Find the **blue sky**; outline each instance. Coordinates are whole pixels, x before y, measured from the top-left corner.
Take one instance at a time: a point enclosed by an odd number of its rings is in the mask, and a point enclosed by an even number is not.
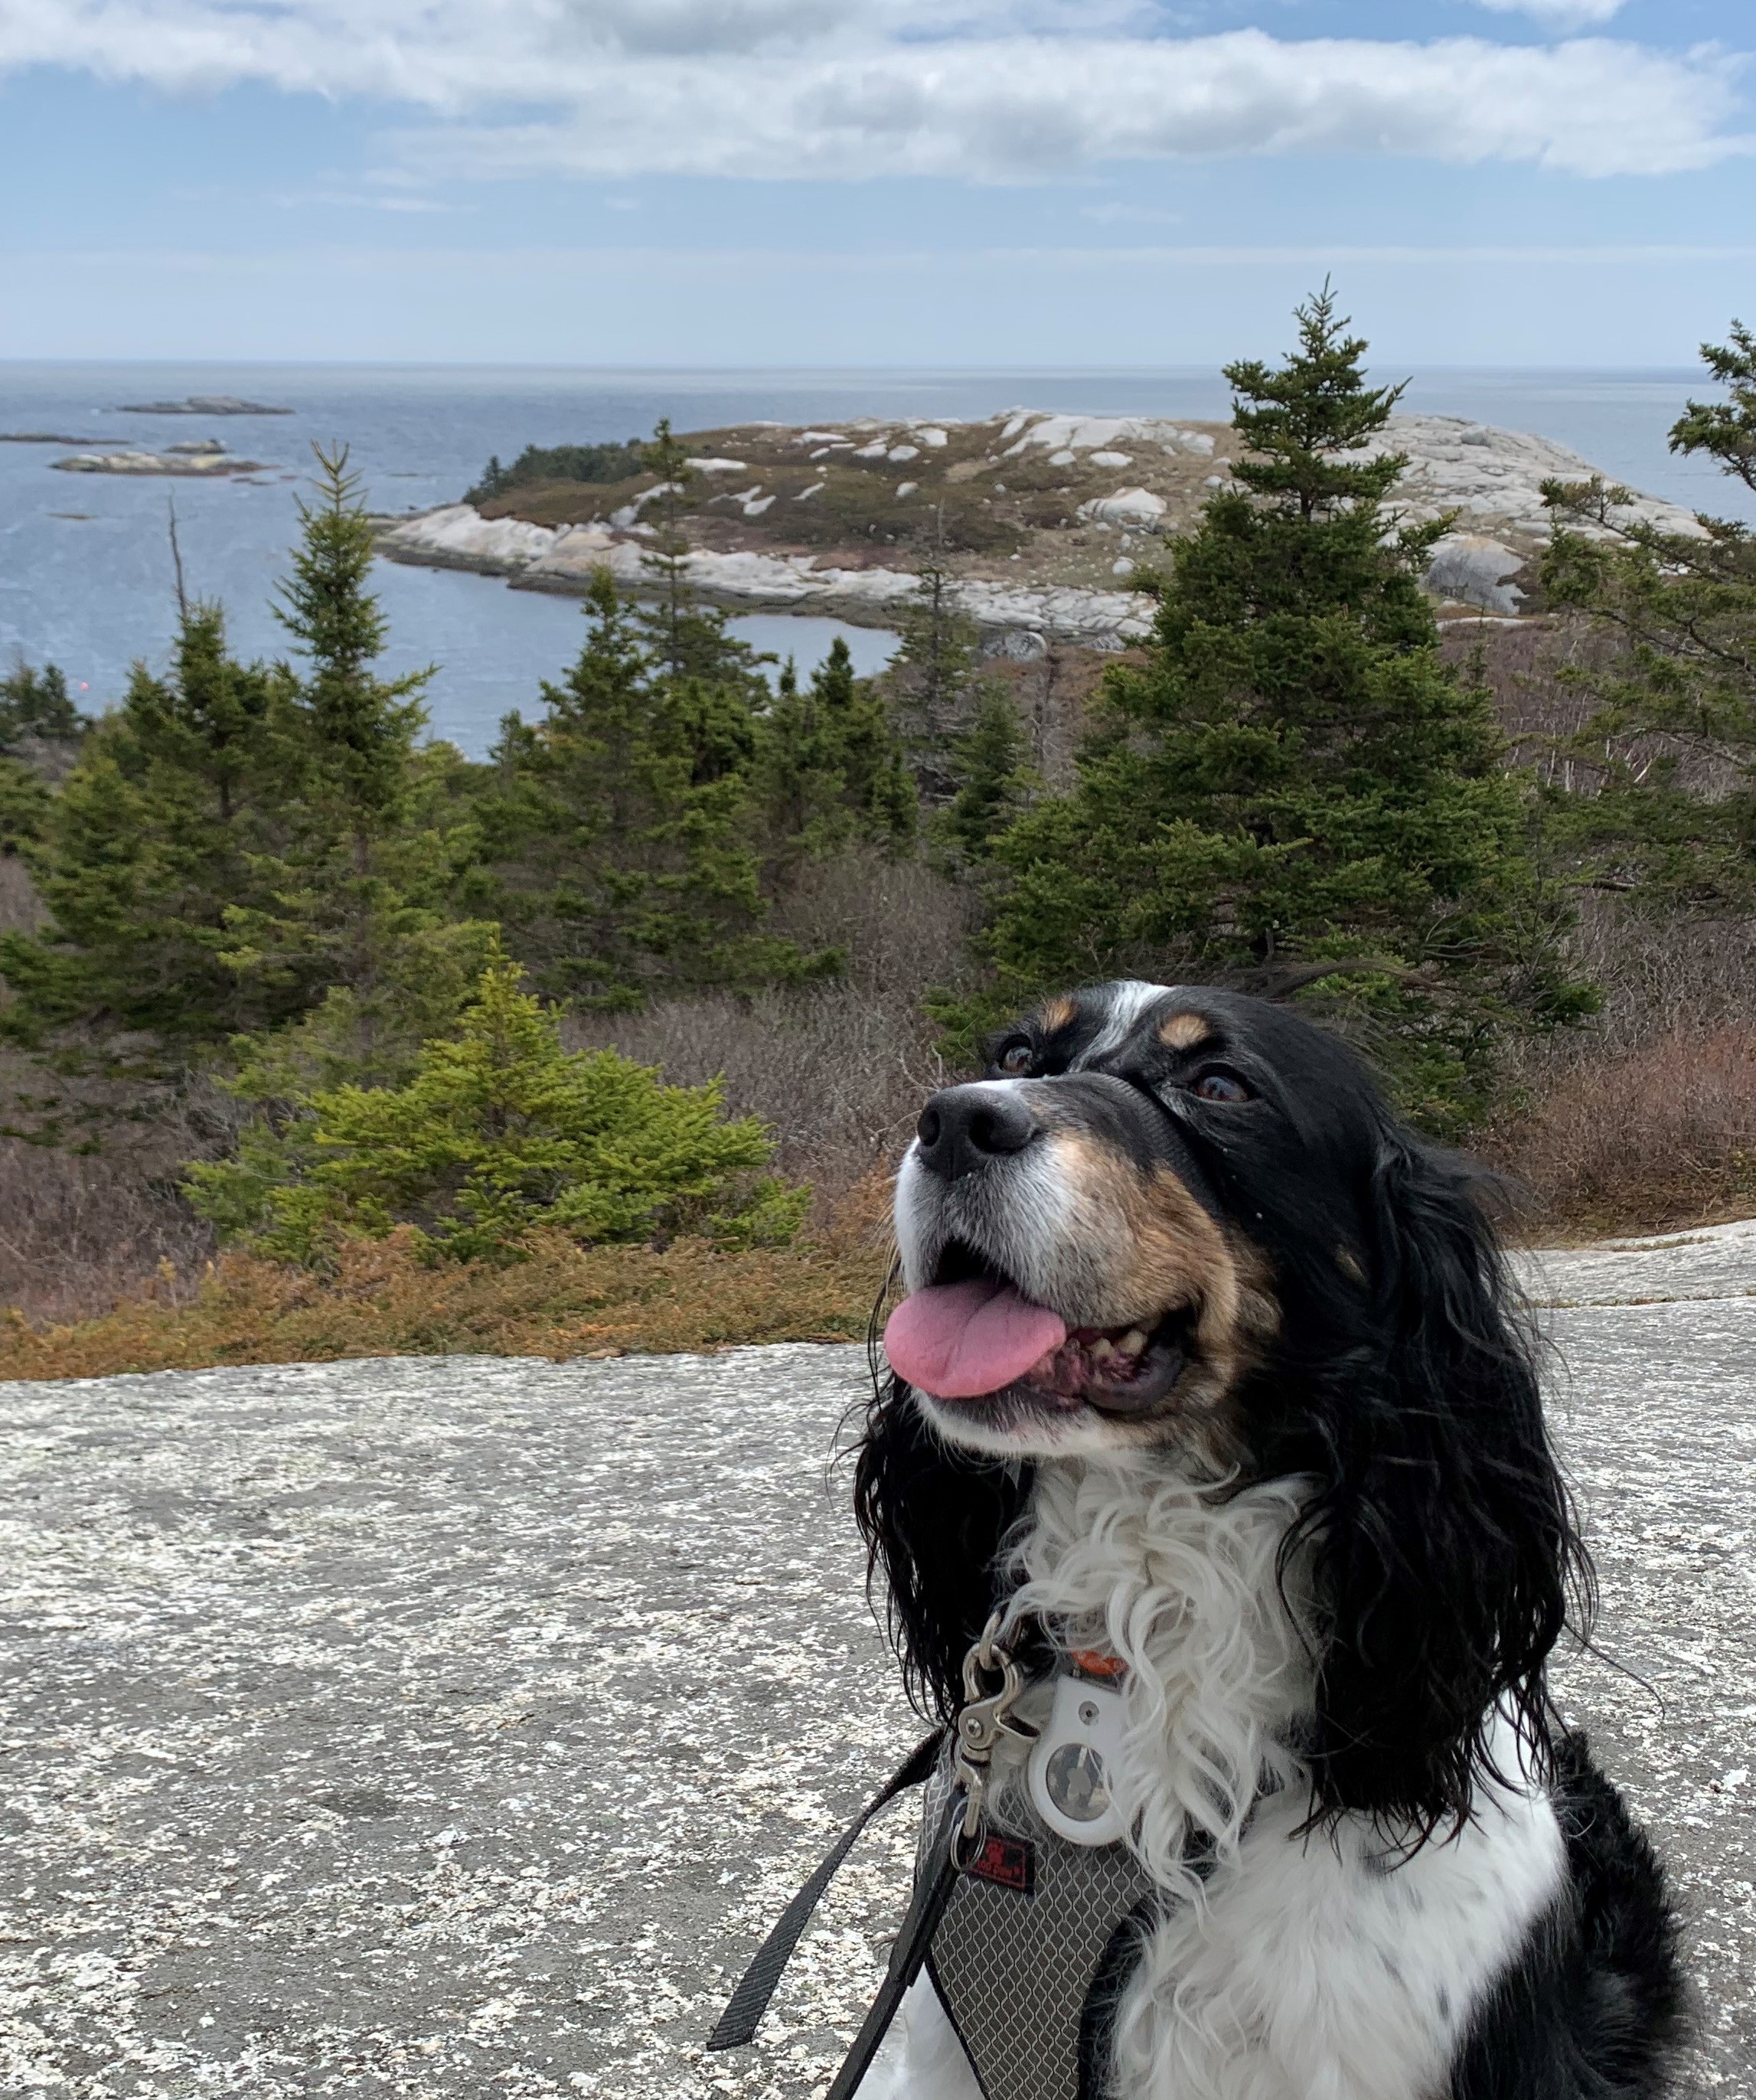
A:
[[[1328,271],[1379,352],[1413,364],[1682,364],[1735,313],[1756,319],[1756,12],[1745,0],[0,0],[0,357],[303,358],[684,365],[1197,364],[1281,342],[1287,307]]]

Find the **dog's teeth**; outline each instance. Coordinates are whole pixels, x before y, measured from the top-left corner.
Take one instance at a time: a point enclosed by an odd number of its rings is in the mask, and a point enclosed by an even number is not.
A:
[[[1115,1348],[1107,1338],[1101,1337],[1090,1346],[1089,1353],[1095,1361],[1101,1362],[1109,1361],[1117,1352]]]
[[[1115,1346],[1117,1353],[1128,1357],[1136,1356],[1143,1352],[1147,1344],[1149,1338],[1146,1333],[1136,1327],[1130,1329]]]

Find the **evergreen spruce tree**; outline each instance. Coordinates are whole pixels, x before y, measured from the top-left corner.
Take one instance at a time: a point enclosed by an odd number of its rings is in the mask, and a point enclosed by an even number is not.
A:
[[[1043,785],[1030,761],[1030,742],[1011,695],[998,679],[990,677],[979,686],[975,717],[967,734],[951,747],[951,771],[957,785],[951,800],[935,820],[935,834],[954,862],[972,868],[991,859],[996,840],[1019,819]]]
[[[802,858],[825,856],[860,838],[899,852],[912,841],[917,802],[900,740],[893,729],[882,693],[874,682],[858,679],[845,641],[838,637],[802,691],[791,660],[784,666],[762,726],[761,791],[771,853],[782,871]]]
[[[687,579],[689,544],[681,526],[683,500],[693,477],[684,448],[673,435],[668,418],[660,419],[651,443],[643,448],[643,464],[659,478],[659,493],[645,505],[643,523],[654,524],[656,536],[641,558],[656,602],[647,624],[656,659],[673,677],[701,668],[693,661],[687,617],[694,608],[694,594]]]
[[[283,667],[240,663],[227,652],[223,615],[216,606],[185,604],[167,677],[135,665],[122,705],[90,731],[60,792],[41,805],[35,836],[24,848],[51,920],[41,934],[0,938],[0,965],[14,997],[7,1017],[13,1033],[40,1040],[45,1030],[76,1023],[101,1031],[143,1032],[160,1045],[209,1042],[236,1030],[271,1026],[307,1000],[310,986],[299,977],[244,983],[227,961],[234,911],[271,902],[264,869],[286,845],[289,810],[301,791],[303,767],[294,682]]]
[[[372,538],[343,455],[320,456],[320,499],[302,507],[303,532],[280,611],[306,665],[240,664],[229,655],[218,608],[183,600],[171,674],[161,679],[137,665],[123,705],[91,730],[29,852],[51,924],[36,938],[13,934],[0,943],[0,964],[13,995],[7,1025],[31,1040],[70,1026],[172,1070],[228,1036],[244,1044],[245,1090],[270,1097],[269,1066],[308,1053],[333,1072],[354,1054],[368,1072],[402,1070],[431,1027],[454,1014],[479,969],[488,927],[453,924],[459,871],[472,854],[463,761],[447,746],[418,748],[420,678],[382,682],[373,671],[386,631],[376,602],[364,589]],[[320,1045],[278,1032],[321,1007]]]
[[[78,711],[68,694],[64,673],[55,664],[46,664],[40,672],[21,660],[0,682],[0,749],[15,755],[20,745],[51,744],[76,747],[91,725]]]
[[[680,1231],[701,1233],[726,1245],[783,1244],[798,1231],[810,1196],[766,1173],[772,1143],[755,1118],[726,1119],[717,1083],[694,1089],[664,1086],[656,1073],[610,1051],[571,1054],[562,1047],[554,1017],[521,987],[519,970],[493,955],[453,1025],[424,1044],[404,1080],[371,1087],[348,1082],[310,1085],[278,1127],[259,1122],[247,1131],[237,1158],[193,1166],[186,1185],[196,1207],[232,1241],[270,1255],[322,1267],[346,1238],[380,1238],[402,1223],[429,1258],[517,1260],[532,1232],[548,1229],[585,1242],[638,1242]]]
[[[1729,399],[1706,404],[1691,399],[1670,434],[1670,449],[1687,454],[1705,452],[1726,472],[1756,492],[1756,333],[1735,319],[1730,326],[1731,342],[1726,345],[1701,344],[1700,353],[1713,378],[1727,390]]]
[[[90,722],[77,711],[68,691],[64,673],[51,663],[39,671],[21,660],[0,682],[0,856],[12,856],[42,837],[50,817],[51,783],[59,782],[73,761]]]
[[[1119,973],[1193,982],[1280,964],[1370,957],[1383,974],[1338,981],[1335,997],[1370,1007],[1377,1046],[1410,1110],[1432,1127],[1452,1129],[1481,1112],[1492,1091],[1496,1041],[1503,1030],[1551,1026],[1591,1004],[1555,960],[1563,903],[1533,865],[1531,788],[1508,770],[1486,693],[1445,668],[1419,578],[1441,524],[1399,529],[1383,509],[1404,461],[1366,448],[1383,432],[1400,390],[1369,387],[1361,373],[1365,342],[1348,334],[1327,288],[1298,311],[1299,347],[1277,370],[1251,360],[1227,368],[1247,452],[1174,558],[1144,665],[1111,669],[1071,793],[1042,801],[995,845],[1004,887],[986,942],[1004,997]]]
[[[293,685],[302,768],[284,849],[255,870],[267,898],[232,911],[228,962],[246,980],[310,988],[302,1003],[338,987],[353,999],[364,1057],[379,1055],[366,1041],[380,1027],[399,1034],[399,984],[410,967],[429,968],[435,946],[454,946],[459,972],[475,963],[483,929],[450,925],[454,892],[477,847],[466,803],[466,768],[449,746],[422,746],[426,714],[421,698],[430,670],[385,681],[373,668],[386,642],[386,621],[367,585],[373,538],[345,448],[330,453],[317,448],[317,500],[299,504],[302,536],[276,611],[305,667]]]
[[[591,625],[580,656],[562,684],[544,684],[545,715],[533,724],[509,716],[495,754],[498,783],[481,807],[488,856],[498,871],[497,904],[510,945],[548,996],[591,1006],[638,1006],[655,991],[703,985],[759,983],[797,974],[807,964],[792,946],[761,930],[765,909],[751,802],[758,723],[742,673],[730,680],[672,676],[643,643],[639,620],[620,599],[607,570],[593,576],[585,610]]]
[[[1581,885],[1603,887],[1651,907],[1742,914],[1756,908],[1756,536],[1745,524],[1703,515],[1694,534],[1659,528],[1631,513],[1630,491],[1598,482],[1547,484],[1544,492],[1557,523],[1542,568],[1546,600],[1591,630],[1599,644],[1562,667],[1558,675],[1589,701],[1588,719],[1564,743],[1573,776],[1589,790],[1551,796],[1552,827]],[[1712,404],[1691,402],[1670,432],[1671,449],[1711,457],[1727,474],[1756,488],[1756,337],[1735,321],[1729,346],[1703,345],[1702,357],[1731,398]]]
[[[917,595],[901,609],[895,621],[901,644],[885,676],[909,765],[929,805],[942,805],[955,792],[957,783],[951,757],[952,746],[969,728],[975,697],[977,629],[957,603],[955,580],[946,564],[942,549],[936,544],[916,568]]]

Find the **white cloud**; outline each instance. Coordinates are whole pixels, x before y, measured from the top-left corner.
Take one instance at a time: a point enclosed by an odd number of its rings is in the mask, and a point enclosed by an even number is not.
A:
[[[364,95],[422,107],[451,121],[398,137],[404,166],[435,174],[562,172],[614,179],[652,173],[735,177],[856,179],[889,174],[1028,181],[1123,162],[1240,155],[1337,152],[1524,162],[1587,175],[1652,174],[1704,166],[1750,145],[1733,134],[1741,60],[1718,48],[1676,55],[1597,38],[1539,47],[1462,37],[1427,42],[1275,38],[1257,29],[1177,39],[1127,33],[1148,19],[1131,0],[0,0],[0,68],[51,63],[185,91],[254,81],[332,96]]]
[[[1613,19],[1626,3],[1626,0],[1476,0],[1475,3],[1499,13],[1523,13],[1533,17],[1542,27],[1562,32],[1603,25]]]

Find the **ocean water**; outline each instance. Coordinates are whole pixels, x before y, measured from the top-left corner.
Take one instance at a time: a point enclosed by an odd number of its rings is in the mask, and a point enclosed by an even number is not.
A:
[[[225,604],[235,645],[246,654],[280,651],[285,641],[268,607],[298,526],[294,502],[307,479],[311,443],[346,443],[373,509],[399,513],[457,500],[493,453],[509,461],[525,446],[643,435],[664,415],[682,430],[762,418],[792,423],[858,417],[981,417],[1013,405],[1219,419],[1230,412],[1220,374],[1207,370],[667,373],[527,368],[0,363],[0,430],[50,430],[104,449],[151,448],[212,435],[266,467],[259,484],[75,475],[50,470],[66,448],[0,443],[0,659],[60,663],[87,712],[113,704],[135,658],[161,668],[174,627],[174,575],[165,523],[173,501],[189,589]],[[379,563],[373,580],[390,622],[390,670],[437,666],[427,694],[433,730],[479,757],[507,710],[538,708],[540,682],[563,670],[581,639],[578,601],[509,589],[499,580]],[[1665,435],[1689,395],[1711,397],[1714,389],[1691,371],[1457,371],[1416,373],[1405,405],[1535,432],[1569,445],[1611,476],[1691,506],[1756,519],[1756,498],[1706,466],[1670,455]],[[842,633],[863,672],[880,667],[894,638],[817,618],[757,615],[734,623],[757,646],[813,665]],[[120,404],[225,393],[293,408],[293,415],[262,418],[124,416]]]

